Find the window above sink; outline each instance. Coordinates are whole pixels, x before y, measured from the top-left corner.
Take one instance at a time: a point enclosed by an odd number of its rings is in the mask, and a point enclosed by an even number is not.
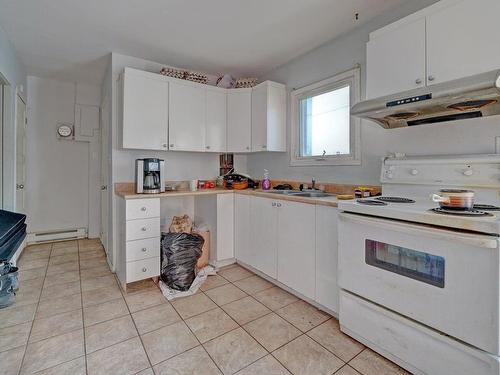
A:
[[[291,92],[292,137],[290,166],[345,165],[360,165],[359,119],[350,116],[350,107],[360,100],[360,72],[358,67],[349,71]]]

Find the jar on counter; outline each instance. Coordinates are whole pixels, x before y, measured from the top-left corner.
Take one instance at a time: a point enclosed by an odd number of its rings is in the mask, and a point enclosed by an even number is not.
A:
[[[356,188],[354,193],[356,198],[367,198],[371,196],[372,190],[371,188],[361,186]]]

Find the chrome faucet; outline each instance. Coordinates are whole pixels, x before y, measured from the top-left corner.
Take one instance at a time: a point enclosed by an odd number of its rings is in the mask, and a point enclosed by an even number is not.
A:
[[[315,183],[316,185],[316,181],[314,177],[313,177],[311,182],[312,182],[311,190],[312,188],[312,190],[316,190]]]

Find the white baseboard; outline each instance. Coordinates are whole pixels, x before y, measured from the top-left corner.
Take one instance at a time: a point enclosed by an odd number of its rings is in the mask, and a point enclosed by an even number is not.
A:
[[[66,240],[87,238],[87,228],[75,228],[73,229],[58,230],[42,232],[37,232],[29,233],[27,237],[27,244],[33,244],[47,242],[64,241]]]

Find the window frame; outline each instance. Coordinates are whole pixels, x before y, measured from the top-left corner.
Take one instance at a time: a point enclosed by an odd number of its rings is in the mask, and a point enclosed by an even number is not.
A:
[[[350,89],[350,107],[360,101],[360,68],[357,67],[348,71],[341,73],[329,78],[295,90],[291,91],[291,141],[290,166],[323,166],[346,165],[361,165],[360,138],[360,119],[350,115],[350,154],[332,155],[326,155],[325,157],[311,156],[300,156],[301,141],[300,136],[302,130],[300,126],[300,101],[306,98],[323,94],[349,85]]]

